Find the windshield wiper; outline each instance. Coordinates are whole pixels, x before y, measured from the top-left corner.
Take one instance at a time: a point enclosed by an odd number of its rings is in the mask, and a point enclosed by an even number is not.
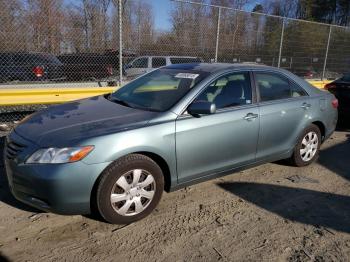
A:
[[[110,101],[115,102],[122,105],[129,107],[134,108],[132,105],[127,102],[123,100],[121,100],[117,98],[110,96],[109,99]]]
[[[135,105],[127,102],[123,100],[113,97],[111,95],[108,97],[108,101],[109,100],[128,107],[142,110],[156,112],[162,112],[159,110],[155,109],[142,106]]]

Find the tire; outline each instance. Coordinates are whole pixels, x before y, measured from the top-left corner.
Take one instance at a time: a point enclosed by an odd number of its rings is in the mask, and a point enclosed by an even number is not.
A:
[[[295,166],[300,167],[309,165],[315,161],[318,157],[320,147],[321,143],[321,134],[320,129],[315,125],[313,124],[306,128],[299,138],[294,150],[292,157],[290,159],[291,164]]]
[[[97,187],[96,196],[96,204],[99,214],[108,222],[114,224],[129,224],[144,218],[151,213],[160,201],[164,187],[164,177],[161,168],[149,157],[139,154],[130,154],[115,161],[103,171],[101,178]]]

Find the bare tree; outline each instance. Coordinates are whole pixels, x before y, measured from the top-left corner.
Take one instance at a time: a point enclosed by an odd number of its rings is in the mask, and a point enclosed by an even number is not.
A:
[[[8,0],[0,0],[0,51],[22,51],[28,49],[27,42],[27,25],[25,21],[25,12],[24,7],[22,2],[18,0],[6,1]]]

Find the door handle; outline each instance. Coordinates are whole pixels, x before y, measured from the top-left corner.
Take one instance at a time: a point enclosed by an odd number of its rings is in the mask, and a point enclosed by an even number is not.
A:
[[[248,113],[244,118],[244,120],[250,121],[258,117],[258,114]]]
[[[305,110],[310,108],[311,106],[311,104],[305,103],[303,103],[301,107],[301,108],[305,109]]]

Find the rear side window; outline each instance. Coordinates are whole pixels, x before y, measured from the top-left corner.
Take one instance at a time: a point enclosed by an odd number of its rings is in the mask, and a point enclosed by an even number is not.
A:
[[[11,57],[11,55],[7,54],[0,54],[0,65],[3,66],[9,66],[12,60]]]
[[[166,59],[163,57],[156,57],[152,58],[152,68],[156,68],[164,66],[166,66]]]
[[[140,58],[136,60],[132,63],[132,67],[135,68],[148,68],[148,58]]]
[[[307,94],[305,90],[298,85],[292,82],[290,82],[291,90],[291,96],[293,97],[306,96]]]
[[[266,73],[256,73],[255,76],[257,85],[259,89],[260,97],[260,101],[270,101],[274,100],[285,99],[293,97],[305,96],[307,93],[301,87],[294,83],[289,81],[288,79],[282,76],[276,74]]]
[[[170,60],[171,64],[176,64],[191,63],[195,63],[200,62],[202,61],[198,58],[184,57],[171,57]]]

